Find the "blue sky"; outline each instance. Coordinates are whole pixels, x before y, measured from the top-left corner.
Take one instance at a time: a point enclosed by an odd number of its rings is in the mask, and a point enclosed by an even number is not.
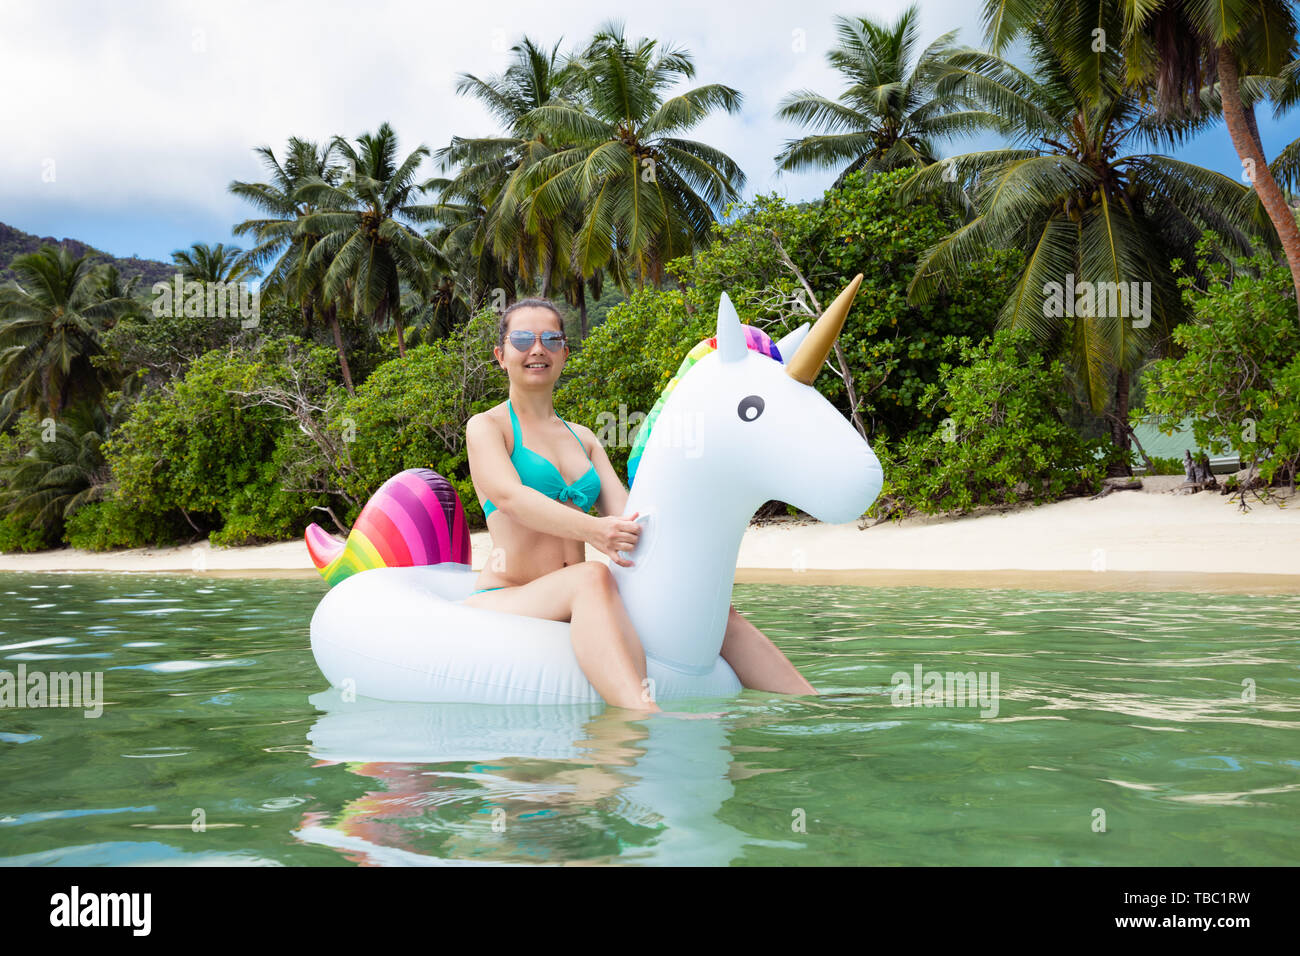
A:
[[[564,38],[566,48],[588,37],[614,7],[594,0],[557,0],[544,5],[490,0],[475,4],[284,2],[167,3],[144,0],[107,5],[61,0],[7,0],[0,12],[0,114],[6,149],[0,152],[0,221],[38,235],[81,239],[109,252],[170,261],[170,252],[196,241],[237,243],[229,229],[253,210],[226,192],[230,180],[264,180],[253,146],[270,145],[280,154],[290,134],[324,141],[337,132],[352,138],[388,120],[399,134],[404,153],[422,143],[436,150],[453,136],[492,135],[494,124],[476,102],[454,95],[455,78],[463,71],[485,77],[505,69],[509,48],[523,33],[548,45]],[[778,102],[790,90],[806,88],[837,96],[844,84],[824,62],[836,14],[895,18],[907,3],[877,0],[855,4],[758,0],[743,6],[669,1],[624,8],[622,15],[628,37],[652,36],[691,51],[698,71],[692,85],[721,81],[742,91],[745,105],[738,115],[714,115],[690,134],[728,152],[749,176],[745,196],[774,191],[798,201],[820,196],[837,171],[777,175],[772,158],[798,129],[773,118]],[[961,43],[980,44],[979,3],[925,0],[920,4],[922,45],[955,28]],[[1236,177],[1242,167],[1221,124],[1181,150],[1180,157]],[[1294,115],[1279,122],[1260,110],[1261,135],[1269,158],[1300,132]],[[990,139],[950,142],[946,155],[997,145]]]

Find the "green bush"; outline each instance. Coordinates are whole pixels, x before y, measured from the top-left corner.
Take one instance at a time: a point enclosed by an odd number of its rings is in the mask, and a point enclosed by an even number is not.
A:
[[[57,546],[58,542],[57,535],[52,529],[44,528],[34,524],[30,515],[9,514],[0,517],[0,553],[31,552],[44,550]]]
[[[710,337],[716,332],[716,301],[711,312],[698,308],[689,314],[686,308],[686,294],[681,290],[644,290],[634,293],[629,300],[610,309],[601,325],[591,332],[581,351],[571,354],[556,393],[556,410],[564,417],[589,426],[604,446],[615,468],[626,485],[626,462],[640,424],[689,350],[702,339]]]
[[[1162,476],[1175,475],[1183,475],[1185,471],[1183,460],[1175,458],[1165,458],[1154,455],[1150,460],[1154,467],[1146,473],[1153,475]]]
[[[1103,440],[1084,441],[1063,420],[1056,398],[1061,395],[1065,371],[1059,362],[1045,363],[1024,330],[1003,330],[975,346],[964,340],[950,343],[963,362],[962,366],[940,365],[939,382],[926,388],[922,403],[947,415],[932,433],[918,432],[891,446],[888,442],[878,447],[887,482],[873,513],[899,518],[912,511],[935,513],[952,510],[967,511],[979,505],[1009,504],[1026,498],[1040,504],[1076,492],[1095,492],[1105,475],[1109,443]]]
[[[921,400],[926,385],[937,381],[940,362],[953,358],[943,344],[951,337],[968,337],[976,341],[993,332],[998,312],[1019,270],[1020,254],[1011,250],[969,263],[957,288],[924,305],[911,305],[906,292],[921,254],[961,224],[954,213],[933,200],[902,204],[896,192],[911,171],[850,174],[841,188],[828,190],[822,201],[794,207],[775,197],[760,197],[735,221],[715,226],[715,242],[692,257],[676,261],[668,268],[691,288],[691,301],[713,317],[719,297],[726,290],[744,320],[764,328],[775,338],[805,319],[792,318],[766,329],[778,311],[796,315],[796,309],[779,302],[808,297],[790,270],[782,265],[774,234],[811,286],[824,309],[859,272],[865,276],[838,342],[854,379],[861,414],[875,440],[934,426]],[[816,382],[819,390],[848,413],[847,390],[840,376],[825,371]]]
[[[253,395],[263,388],[286,388],[295,377],[324,388],[335,363],[334,352],[290,338],[263,341],[251,354],[217,349],[195,359],[183,378],[141,398],[104,447],[116,485],[115,496],[126,507],[138,510],[144,518],[140,527],[171,526],[178,515],[202,532],[211,532],[213,544],[228,545],[288,539],[300,534],[310,517],[310,506],[323,502],[323,496],[306,496],[284,488],[280,476],[290,463],[285,452],[298,446],[286,434],[297,429],[282,409],[273,404],[260,404]]]
[[[792,303],[807,296],[796,276],[782,261],[782,250],[794,261],[825,308],[859,270],[865,276],[839,341],[855,380],[861,411],[875,441],[933,424],[920,400],[926,385],[938,380],[940,362],[952,355],[944,345],[958,335],[980,338],[993,330],[997,311],[1013,275],[1015,252],[971,264],[958,293],[918,308],[907,304],[906,288],[919,255],[953,229],[955,218],[935,203],[899,204],[894,195],[906,173],[848,176],[843,189],[828,191],[820,202],[792,206],[777,196],[759,196],[729,222],[715,224],[712,244],[668,266],[682,288],[641,291],[613,310],[569,361],[555,400],[564,414],[591,427],[602,440],[615,467],[623,475],[640,413],[648,412],[687,351],[701,339],[714,335],[719,297],[726,291],[744,322],[762,328],[775,339],[809,318]],[[824,374],[817,387],[847,411],[844,383],[838,376]]]
[[[944,344],[951,337],[968,337],[975,342],[993,333],[1000,304],[1006,299],[1020,267],[1021,255],[1014,251],[999,252],[986,259],[969,262],[955,289],[922,306],[909,304],[906,293],[920,255],[960,225],[960,219],[935,201],[904,203],[897,198],[898,186],[912,174],[909,169],[867,176],[862,171],[848,176],[842,189],[828,191],[821,217],[825,230],[815,237],[824,249],[827,263],[846,281],[859,271],[865,276],[839,344],[858,379],[858,392],[864,403],[864,416],[890,437],[905,434],[921,426],[928,430],[934,421],[924,418],[926,388],[938,380],[941,363],[954,357]],[[823,375],[823,392],[832,400],[845,394],[844,382],[835,375]],[[840,290],[832,285],[821,294],[824,305]]]
[[[175,512],[164,514],[150,514],[126,505],[118,499],[110,498],[81,507],[67,519],[62,539],[72,547],[92,551],[105,551],[114,549],[179,543],[193,537],[194,533]]]
[[[1205,289],[1196,289],[1190,276],[1178,279],[1194,318],[1173,330],[1174,342],[1186,352],[1179,358],[1168,358],[1151,363],[1144,377],[1146,411],[1171,422],[1191,417],[1196,443],[1216,454],[1231,449],[1245,462],[1256,463],[1265,483],[1284,478],[1293,480],[1300,462],[1300,332],[1291,277],[1286,264],[1265,253],[1236,259],[1230,266],[1210,261],[1220,240],[1210,232],[1197,245],[1199,268],[1210,277]]]
[[[37,514],[29,509],[16,514],[13,510],[15,499],[23,497],[12,483],[16,468],[28,458],[29,454],[40,442],[46,427],[35,411],[29,409],[17,416],[8,431],[0,432],[0,509],[0,553],[40,551],[57,546],[61,527],[59,521],[40,521]]]
[[[335,462],[339,485],[357,502],[365,502],[389,476],[408,468],[423,467],[435,470],[454,484],[469,517],[483,517],[470,480],[464,430],[469,417],[506,399],[508,382],[491,357],[499,321],[497,314],[485,309],[448,337],[410,349],[404,357],[381,364],[345,403],[329,426],[345,451],[346,460]],[[351,523],[359,512],[359,505],[352,505],[345,520]]]

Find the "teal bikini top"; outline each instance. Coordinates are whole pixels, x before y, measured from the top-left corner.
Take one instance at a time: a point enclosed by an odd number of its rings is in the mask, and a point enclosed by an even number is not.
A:
[[[601,489],[601,481],[593,462],[585,474],[571,484],[567,484],[556,466],[547,459],[524,446],[518,419],[508,399],[507,401],[512,423],[514,443],[511,460],[523,484],[561,502],[569,500],[585,511],[596,501]],[[483,506],[485,518],[496,510],[496,506],[486,499]],[[565,421],[565,425],[574,436],[590,461],[582,442]]]

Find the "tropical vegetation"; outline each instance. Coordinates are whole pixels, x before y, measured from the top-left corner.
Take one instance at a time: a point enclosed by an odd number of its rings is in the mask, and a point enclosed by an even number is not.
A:
[[[454,89],[488,110],[492,127],[406,139],[386,122],[319,141],[290,134],[283,147],[257,146],[265,180],[228,183],[249,213],[231,227],[239,245],[198,241],[172,254],[171,281],[71,243],[14,246],[0,290],[0,552],[71,545],[99,549],[210,539],[219,546],[294,538],[312,520],[345,532],[377,485],[403,467],[432,467],[453,481],[472,522],[482,521],[464,450],[464,421],[503,399],[507,383],[492,357],[501,308],[522,296],[543,295],[561,308],[572,347],[556,406],[595,430],[622,471],[640,422],[690,347],[713,332],[719,295],[728,293],[744,321],[776,338],[816,315],[857,272],[865,277],[843,332],[815,384],[874,445],[886,467],[886,490],[872,512],[878,519],[1086,494],[1140,462],[1130,446],[1135,421],[1191,422],[1198,441],[1235,452],[1253,469],[1255,493],[1294,482],[1300,458],[1300,243],[1293,192],[1300,187],[1300,139],[1266,157],[1255,110],[1284,115],[1300,101],[1295,15],[1284,1],[1212,7],[1173,0],[1026,0],[988,3],[982,46],[961,45],[953,32],[924,42],[915,6],[892,21],[838,16],[827,62],[845,84],[839,94],[795,89],[781,98],[776,115],[794,126],[771,171],[824,171],[829,189],[804,203],[746,191],[747,177],[733,158],[698,132],[706,120],[739,114],[743,91],[721,82],[700,83],[690,50],[607,23],[572,48],[521,36],[498,74],[462,73]],[[1244,164],[1241,178],[1204,169],[1175,154],[1191,137],[1223,122]],[[254,312],[211,312],[211,290],[246,292]],[[975,133],[996,145],[962,152],[960,141]]]

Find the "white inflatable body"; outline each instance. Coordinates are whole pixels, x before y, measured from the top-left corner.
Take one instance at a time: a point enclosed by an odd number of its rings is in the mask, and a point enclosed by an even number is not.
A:
[[[666,396],[636,471],[625,513],[646,516],[630,568],[609,564],[646,654],[649,695],[656,700],[729,697],[742,689],[738,678],[720,656],[740,543],[751,516],[768,500],[786,501],[826,522],[849,522],[860,516],[876,498],[884,480],[877,457],[856,430],[811,384],[846,316],[860,276],[811,329],[806,323],[776,343],[785,363],[751,349],[729,298],[721,297],[715,349],[700,357]],[[333,686],[356,695],[393,701],[515,704],[600,702],[573,655],[568,624],[463,606],[479,575],[466,565],[445,563],[431,566],[374,568],[347,577],[324,597],[311,620],[311,646],[319,667]]]
[[[312,623],[312,650],[319,667],[333,686],[362,696],[394,701],[516,704],[601,702],[601,698],[583,674],[570,644],[569,624],[464,606],[458,602],[473,591],[479,574],[466,565],[450,563],[424,567],[371,569],[352,576],[332,589],[317,608]],[[741,687],[730,667],[716,654],[714,666],[702,673],[682,673],[647,655],[647,675],[656,698],[727,697]]]

